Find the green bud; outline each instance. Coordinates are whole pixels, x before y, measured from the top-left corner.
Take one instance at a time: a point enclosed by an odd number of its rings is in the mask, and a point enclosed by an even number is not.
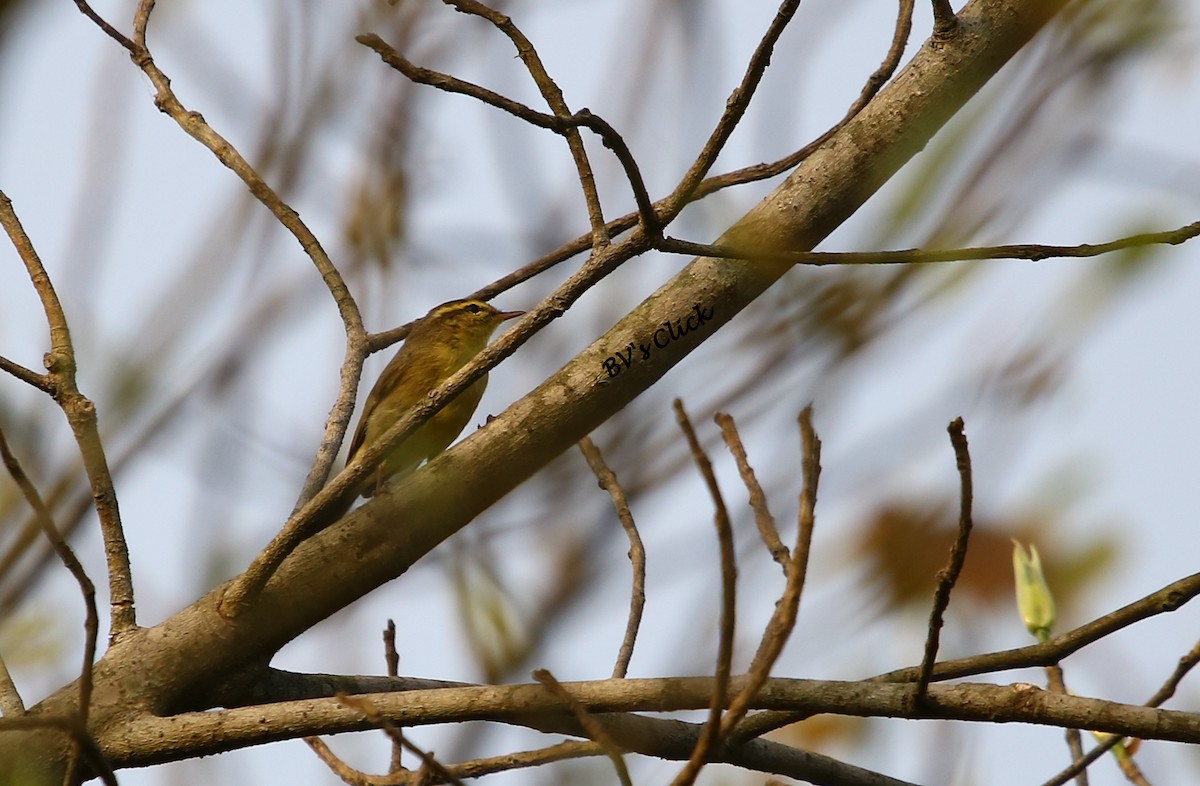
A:
[[[1027,552],[1023,545],[1013,539],[1014,546],[1013,559],[1017,604],[1025,626],[1040,641],[1047,641],[1056,616],[1055,602],[1045,579],[1037,549],[1031,544]]]

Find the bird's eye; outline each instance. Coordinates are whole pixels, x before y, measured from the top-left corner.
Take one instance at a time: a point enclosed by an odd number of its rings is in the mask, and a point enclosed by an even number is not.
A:
[[[473,314],[478,313],[482,310],[479,304],[475,303],[468,303],[465,308],[466,311]]]

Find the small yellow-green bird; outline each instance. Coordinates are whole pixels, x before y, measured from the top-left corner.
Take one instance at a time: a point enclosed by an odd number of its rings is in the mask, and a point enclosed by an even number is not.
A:
[[[347,464],[351,463],[359,452],[376,441],[404,415],[423,401],[433,390],[465,365],[485,347],[493,333],[504,321],[523,315],[524,311],[501,311],[480,299],[454,300],[437,306],[414,324],[402,346],[385,368],[368,395],[349,449]],[[409,473],[424,461],[443,451],[460,433],[470,420],[481,399],[487,384],[485,374],[447,404],[388,454],[367,483],[353,489],[329,507],[333,519],[340,518],[358,496],[370,496],[388,480]]]

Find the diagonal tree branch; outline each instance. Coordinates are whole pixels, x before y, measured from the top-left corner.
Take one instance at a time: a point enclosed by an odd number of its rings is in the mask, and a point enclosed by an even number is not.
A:
[[[100,525],[109,577],[110,607],[110,640],[116,640],[137,628],[132,574],[127,543],[122,526],[116,493],[103,444],[100,438],[95,405],[79,391],[76,376],[76,357],[65,313],[53,285],[30,239],[26,233],[7,195],[0,191],[0,221],[25,265],[30,279],[41,301],[49,327],[51,348],[44,357],[51,394],[64,413],[75,437],[89,482]]]

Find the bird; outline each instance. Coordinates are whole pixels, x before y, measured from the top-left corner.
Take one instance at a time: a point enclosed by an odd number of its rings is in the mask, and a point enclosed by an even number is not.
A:
[[[368,395],[357,424],[346,461],[347,466],[365,449],[374,444],[400,419],[424,400],[430,393],[482,351],[495,331],[503,322],[524,315],[524,311],[502,311],[478,298],[448,301],[435,307],[414,323],[406,340],[384,369]],[[342,517],[358,496],[370,497],[389,480],[406,475],[448,447],[467,425],[479,404],[487,384],[486,374],[475,381],[385,455],[375,472],[363,483],[351,487],[327,508],[326,522]]]

